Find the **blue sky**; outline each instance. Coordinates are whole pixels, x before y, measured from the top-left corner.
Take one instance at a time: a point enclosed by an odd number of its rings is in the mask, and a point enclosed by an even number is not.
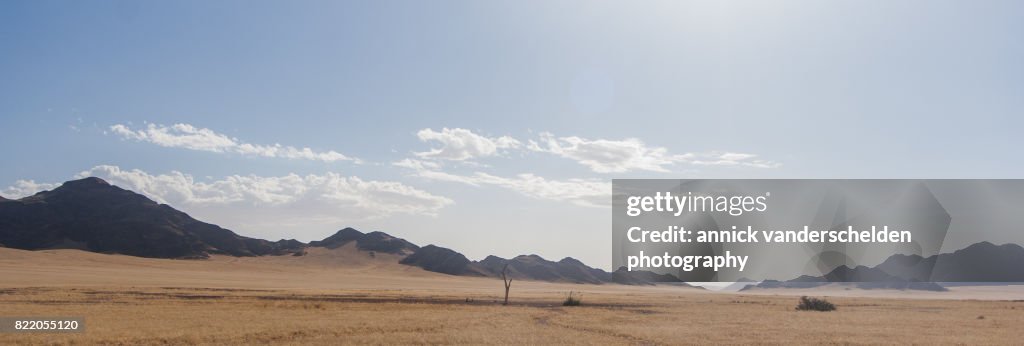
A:
[[[597,266],[610,266],[610,209],[600,203],[612,178],[1020,178],[1024,168],[1018,157],[1024,105],[1024,4],[1017,1],[797,1],[773,2],[437,1],[311,1],[285,2],[233,1],[6,1],[0,4],[0,133],[4,167],[0,172],[0,194],[10,197],[86,174],[100,176],[247,236],[317,240],[345,226],[386,231],[421,244],[434,243],[461,251],[471,258],[536,253],[554,260],[570,255]],[[359,160],[329,159],[331,152]]]

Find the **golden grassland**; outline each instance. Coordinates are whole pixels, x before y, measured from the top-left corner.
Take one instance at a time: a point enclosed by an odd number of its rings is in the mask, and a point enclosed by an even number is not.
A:
[[[860,297],[850,291],[827,293],[840,310],[832,312],[795,312],[796,296],[762,292],[751,294],[721,293],[674,286],[638,287],[615,285],[579,285],[513,281],[511,306],[500,304],[501,280],[445,276],[395,264],[385,255],[371,259],[352,249],[314,251],[303,257],[220,258],[204,261],[174,261],[94,254],[69,250],[27,252],[0,248],[0,316],[84,316],[86,332],[75,334],[0,334],[0,344],[552,344],[894,344],[1020,344],[1024,322],[1024,300],[982,294],[976,299],[945,299],[938,293],[894,292],[888,296]],[[560,303],[570,291],[582,292],[582,307],[563,307]]]

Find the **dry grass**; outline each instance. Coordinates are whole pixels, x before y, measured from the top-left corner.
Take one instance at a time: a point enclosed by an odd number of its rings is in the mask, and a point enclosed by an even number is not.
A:
[[[274,343],[297,344],[486,344],[577,344],[802,343],[828,343],[1011,344],[1019,342],[1019,327],[1024,321],[1024,303],[1003,301],[964,301],[834,298],[842,310],[827,314],[811,314],[794,311],[794,297],[725,295],[683,291],[671,295],[663,292],[588,294],[588,305],[563,309],[558,292],[533,292],[507,307],[495,302],[496,296],[477,295],[470,303],[464,297],[412,291],[380,291],[312,292],[178,288],[21,288],[2,291],[0,303],[6,316],[52,315],[85,316],[87,329],[83,334],[4,334],[4,344],[251,344]]]
[[[231,261],[183,261],[149,260],[61,251],[63,260],[53,261],[35,258],[54,254],[0,251],[0,288],[0,316],[84,316],[87,331],[80,334],[0,334],[0,344],[517,344],[725,344],[748,343],[775,344],[1020,344],[1020,326],[1024,324],[1024,301],[913,299],[837,296],[827,298],[841,308],[831,313],[806,313],[793,310],[799,297],[787,296],[715,293],[679,287],[638,287],[555,284],[517,281],[512,290],[512,306],[500,306],[502,287],[499,279],[473,279],[423,273],[370,261],[361,266],[344,268],[303,264],[291,258],[266,259],[262,261],[290,261],[282,264],[256,263],[262,259]],[[580,307],[561,307],[568,291],[584,292],[587,301]]]

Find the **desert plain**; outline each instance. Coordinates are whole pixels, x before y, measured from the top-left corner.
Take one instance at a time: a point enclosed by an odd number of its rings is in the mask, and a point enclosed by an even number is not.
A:
[[[398,264],[398,256],[386,254],[369,255],[350,246],[335,249],[311,248],[305,256],[215,257],[207,260],[153,259],[70,250],[30,251],[0,248],[0,316],[64,316],[85,318],[85,330],[79,333],[1,333],[0,344],[107,344],[111,345],[260,344],[625,344],[1019,344],[1024,342],[1024,290],[1016,286],[952,287],[949,292],[866,290],[837,286],[809,289],[788,289],[723,292],[675,285],[633,286],[613,284],[593,285],[513,280],[508,307],[501,304],[504,295],[501,279],[452,276]],[[795,306],[800,295],[823,297],[839,306],[832,312],[795,311]],[[581,306],[561,306],[569,291],[583,300]]]

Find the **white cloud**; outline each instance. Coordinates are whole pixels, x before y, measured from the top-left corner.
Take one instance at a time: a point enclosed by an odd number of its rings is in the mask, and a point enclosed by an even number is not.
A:
[[[433,169],[439,169],[441,165],[435,162],[407,158],[402,160],[398,161],[392,163],[393,166],[413,169],[418,171],[422,170]]]
[[[698,155],[694,154],[687,158],[684,162],[696,165],[703,165],[736,166],[734,165],[760,168],[773,168],[780,167],[782,164],[772,161],[756,159],[756,155],[751,154],[728,152],[712,152]]]
[[[44,190],[51,190],[61,184],[41,183],[37,183],[33,180],[17,180],[13,185],[8,187],[2,191],[2,196],[11,199],[17,199],[33,195]]]
[[[570,202],[577,205],[591,207],[604,207],[610,205],[611,193],[611,182],[593,179],[581,179],[551,180],[528,173],[516,175],[515,177],[502,177],[480,172],[467,176],[452,175],[435,171],[445,178],[435,177],[435,179],[444,179],[474,185],[491,185],[511,190],[527,196],[539,199]]]
[[[423,142],[438,142],[441,146],[425,152],[418,152],[414,154],[422,158],[460,161],[497,155],[500,149],[512,149],[521,147],[521,143],[516,139],[506,136],[492,138],[484,137],[466,129],[456,128],[452,129],[444,128],[439,132],[428,128],[419,131],[416,136]]]
[[[670,172],[669,166],[678,164],[707,165],[736,165],[763,168],[776,167],[780,164],[770,161],[755,159],[756,155],[751,154],[727,152],[693,153],[673,154],[663,147],[648,146],[639,139],[631,138],[620,140],[608,140],[604,139],[590,140],[575,136],[557,137],[549,133],[542,133],[538,141],[530,140],[526,148],[532,151],[548,153],[575,161],[598,173],[620,173],[632,171]]]
[[[428,169],[421,166],[405,166],[415,170],[417,176],[427,179],[439,181],[455,182],[475,186],[493,186],[507,189],[530,197],[539,199],[570,202],[577,205],[591,207],[605,207],[610,204],[611,192],[611,183],[605,180],[589,179],[550,180],[529,173],[516,175],[515,177],[501,177],[481,172],[477,172],[471,175],[460,175],[444,172],[434,169]]]
[[[649,147],[638,139],[627,139],[618,141],[601,139],[595,140],[589,140],[574,136],[557,138],[549,133],[541,133],[539,142],[530,141],[528,148],[534,151],[550,153],[565,158],[573,160],[588,167],[594,172],[603,173],[618,173],[636,170],[642,170],[660,172],[669,172],[665,167],[676,162],[679,158],[668,153],[667,149],[660,147]]]
[[[161,146],[219,153],[229,153],[277,158],[301,159],[327,162],[344,161],[352,161],[359,163],[359,159],[353,158],[334,151],[318,152],[308,148],[299,148],[291,146],[283,146],[279,144],[269,145],[263,145],[240,142],[238,139],[227,136],[206,128],[200,128],[187,124],[177,124],[170,126],[148,124],[145,129],[133,130],[126,125],[116,124],[108,128],[115,134],[124,139],[153,143]]]

